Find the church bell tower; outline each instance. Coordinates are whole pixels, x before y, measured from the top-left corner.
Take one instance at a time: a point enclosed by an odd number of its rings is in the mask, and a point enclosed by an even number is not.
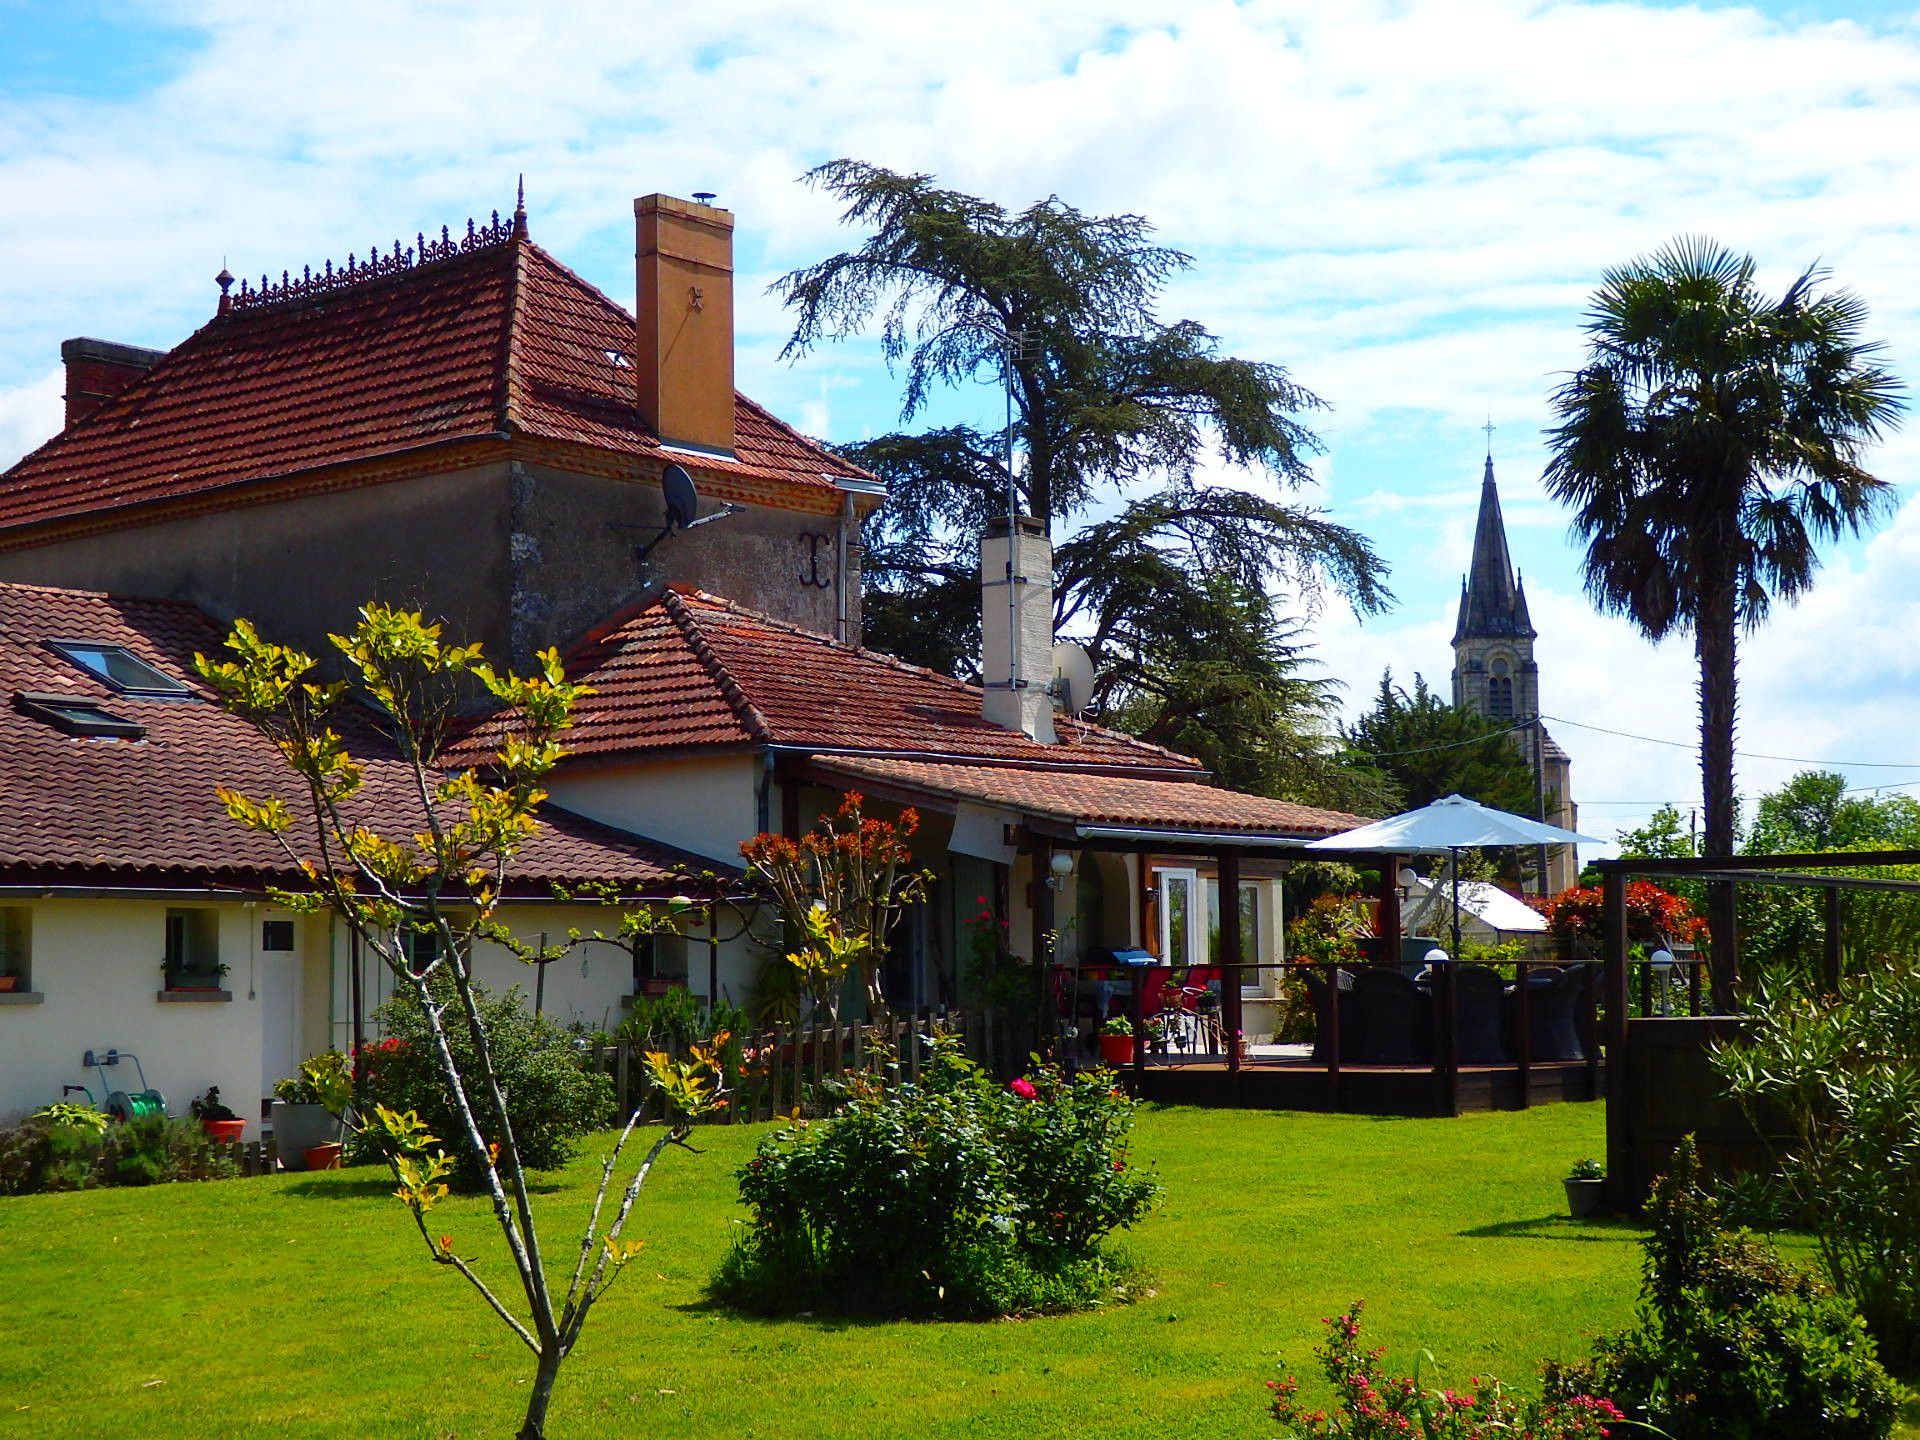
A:
[[[1515,727],[1511,736],[1536,775],[1545,802],[1547,822],[1573,829],[1576,813],[1571,794],[1570,759],[1553,740],[1540,721],[1539,674],[1535,656],[1537,633],[1531,622],[1522,579],[1515,574],[1510,556],[1490,452],[1486,459],[1470,568],[1463,581],[1453,645],[1452,697],[1455,704]],[[1572,846],[1556,846],[1549,851],[1546,893],[1555,893],[1575,883],[1577,865]]]

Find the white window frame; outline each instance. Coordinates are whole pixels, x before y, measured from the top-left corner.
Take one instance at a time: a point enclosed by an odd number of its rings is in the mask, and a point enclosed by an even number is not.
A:
[[[1205,963],[1203,938],[1206,932],[1206,902],[1198,871],[1194,868],[1160,868],[1157,872],[1158,921],[1160,958],[1163,964],[1182,969]],[[1186,954],[1176,957],[1171,952],[1171,906],[1169,900],[1169,883],[1184,881],[1188,888]]]

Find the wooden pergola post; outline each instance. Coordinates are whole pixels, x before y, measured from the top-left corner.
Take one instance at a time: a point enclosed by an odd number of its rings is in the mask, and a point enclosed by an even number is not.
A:
[[[1633,1191],[1632,1161],[1633,1141],[1627,1056],[1628,1016],[1628,985],[1626,899],[1626,874],[1609,868],[1602,878],[1603,995],[1605,1004],[1607,1197],[1609,1208],[1618,1211],[1631,1210],[1639,1198]]]
[[[1220,902],[1220,952],[1223,974],[1221,993],[1221,1016],[1224,1033],[1223,1042],[1227,1047],[1227,1067],[1236,1088],[1241,1067],[1240,1046],[1243,1022],[1242,986],[1244,957],[1240,921],[1240,853],[1236,850],[1222,850],[1217,859]]]
[[[1844,917],[1842,889],[1837,885],[1827,887],[1825,894],[1825,929],[1823,953],[1825,986],[1829,994],[1837,996],[1841,987],[1844,951]]]
[[[1382,856],[1378,890],[1379,917],[1377,942],[1381,951],[1377,958],[1380,964],[1398,967],[1402,960],[1402,898],[1398,880],[1403,857],[1396,855]]]

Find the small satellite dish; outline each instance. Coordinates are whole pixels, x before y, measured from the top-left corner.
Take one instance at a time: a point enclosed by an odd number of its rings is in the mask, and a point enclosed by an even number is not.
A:
[[[1056,703],[1068,714],[1080,714],[1092,701],[1095,680],[1095,670],[1089,653],[1084,646],[1071,642],[1058,642],[1052,648],[1053,679],[1050,689]]]
[[[661,479],[668,527],[672,529],[687,529],[695,523],[698,509],[698,496],[691,477],[685,468],[675,463],[669,463],[663,469]]]

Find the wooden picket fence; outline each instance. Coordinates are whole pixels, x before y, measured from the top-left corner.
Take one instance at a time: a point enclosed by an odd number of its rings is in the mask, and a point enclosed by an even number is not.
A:
[[[886,1024],[811,1024],[738,1036],[743,1061],[738,1074],[729,1073],[729,1106],[709,1118],[711,1123],[747,1123],[822,1112],[826,1095],[824,1082],[857,1073],[884,1073],[903,1080],[917,1079],[932,1053],[926,1038],[938,1033],[959,1039],[968,1058],[987,1065],[994,1040],[989,1013],[942,1008],[896,1016]],[[658,1098],[649,1093],[639,1044],[624,1038],[596,1047],[591,1060],[596,1071],[613,1077],[619,1114],[628,1115],[638,1109],[645,1121],[661,1118]],[[676,1058],[685,1058],[686,1046],[673,1042],[664,1048]]]

